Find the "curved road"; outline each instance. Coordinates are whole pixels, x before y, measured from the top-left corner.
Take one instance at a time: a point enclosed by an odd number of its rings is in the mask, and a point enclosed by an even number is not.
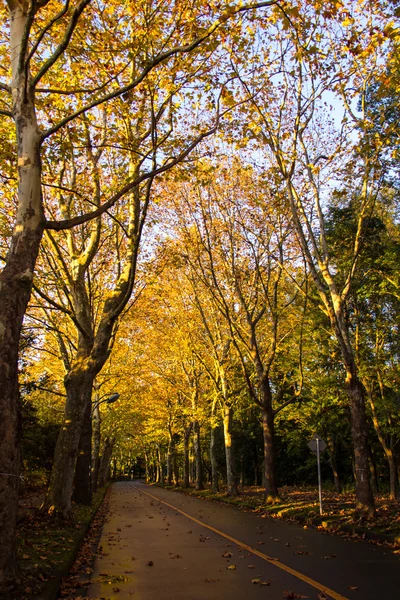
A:
[[[89,598],[113,600],[276,600],[299,598],[345,600],[397,600],[400,595],[400,567],[399,556],[386,549],[364,542],[351,541],[315,530],[241,511],[231,507],[136,482],[117,482],[111,489],[109,517],[104,527],[88,593]]]

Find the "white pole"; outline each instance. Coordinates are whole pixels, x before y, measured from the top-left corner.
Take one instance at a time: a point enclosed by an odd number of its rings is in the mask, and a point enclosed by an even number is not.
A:
[[[318,479],[319,493],[319,497],[320,515],[324,514],[323,513],[322,506],[322,488],[321,479],[320,458],[320,452],[319,441],[320,441],[318,437],[316,437],[317,460],[318,472]]]

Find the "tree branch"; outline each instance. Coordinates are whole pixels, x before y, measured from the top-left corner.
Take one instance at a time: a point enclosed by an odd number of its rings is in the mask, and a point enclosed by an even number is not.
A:
[[[211,135],[217,130],[219,119],[217,117],[217,122],[215,126],[206,132],[199,135],[189,146],[173,159],[168,161],[163,165],[139,176],[133,181],[127,184],[118,192],[105,203],[93,212],[62,221],[47,221],[45,227],[47,229],[59,231],[73,227],[87,222],[101,215],[109,209],[122,197],[145,180],[152,178],[170,169],[182,161],[202,140]]]
[[[122,95],[137,87],[154,68],[160,64],[165,62],[173,56],[180,54],[187,54],[191,52],[205,41],[224,23],[232,17],[239,13],[260,8],[268,7],[278,4],[277,0],[269,0],[268,2],[256,3],[239,7],[231,7],[226,9],[203,34],[190,43],[182,46],[176,46],[160,54],[145,66],[141,74],[128,84],[95,100],[66,117],[42,134],[41,141],[42,141],[76,118],[99,105]],[[60,44],[59,48],[63,47],[57,57],[53,59],[58,50],[53,55],[45,64],[34,80],[34,86],[38,82],[43,75],[54,63],[67,46],[73,30],[72,30],[67,42]],[[90,0],[83,0],[82,4],[88,4]]]
[[[50,58],[44,63],[42,67],[33,79],[31,83],[32,90],[47,72],[55,63],[67,48],[80,16],[86,7],[92,0],[82,0],[75,9],[72,15],[63,40],[58,46]]]

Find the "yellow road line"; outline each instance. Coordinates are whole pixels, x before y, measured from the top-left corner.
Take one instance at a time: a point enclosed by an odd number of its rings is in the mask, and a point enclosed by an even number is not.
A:
[[[156,500],[204,527],[236,544],[257,556],[299,579],[320,591],[334,600],[349,600],[345,597],[331,589],[296,570],[246,544],[215,528],[201,521],[159,498],[133,485],[132,487],[138,491]]]

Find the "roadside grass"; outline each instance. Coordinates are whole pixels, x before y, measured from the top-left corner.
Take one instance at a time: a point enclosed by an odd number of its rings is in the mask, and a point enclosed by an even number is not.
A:
[[[20,574],[15,583],[15,587],[10,590],[7,597],[10,600],[52,599],[57,597],[57,593],[62,577],[66,576],[83,541],[84,537],[93,518],[97,512],[104,498],[107,488],[103,488],[96,493],[90,506],[73,505],[71,521],[62,523],[40,512],[39,508],[41,497],[44,497],[44,490],[35,494],[31,502],[26,498],[22,498],[22,513],[18,524],[17,535],[18,555]]]
[[[324,490],[322,495],[323,515],[320,515],[318,493],[316,489],[306,487],[302,488],[284,487],[279,490],[281,498],[280,502],[268,505],[264,503],[264,491],[262,487],[246,487],[241,489],[239,496],[228,496],[223,485],[219,493],[213,493],[209,487],[199,492],[192,488],[186,489],[174,486],[167,488],[200,497],[237,506],[245,510],[249,510],[274,518],[298,522],[306,526],[311,525],[323,529],[342,531],[363,536],[380,538],[384,541],[392,542],[400,546],[400,500],[390,500],[388,496],[383,494],[376,496],[376,518],[370,521],[354,522],[355,496],[354,491],[346,491],[341,494],[336,493],[331,490]]]

